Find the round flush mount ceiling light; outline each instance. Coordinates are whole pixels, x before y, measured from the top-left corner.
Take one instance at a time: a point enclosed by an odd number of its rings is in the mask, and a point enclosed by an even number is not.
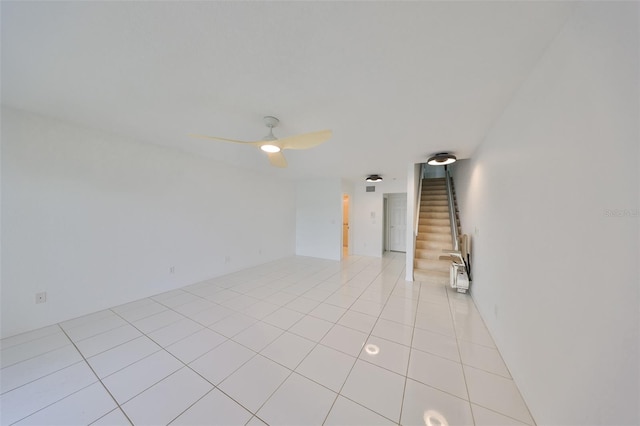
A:
[[[367,176],[366,181],[367,182],[379,182],[383,180],[383,179],[380,175],[374,174]]]
[[[457,160],[455,156],[451,154],[447,153],[438,153],[428,159],[427,164],[436,166],[439,165],[446,165],[454,163]]]
[[[260,148],[264,151],[270,153],[276,153],[281,151],[281,148],[275,145],[269,144],[265,144],[260,146]]]

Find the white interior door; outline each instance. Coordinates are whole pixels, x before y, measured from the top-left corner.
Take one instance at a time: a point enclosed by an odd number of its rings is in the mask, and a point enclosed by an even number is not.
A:
[[[406,252],[406,216],[407,194],[390,194],[388,197],[388,204],[389,248],[390,251]]]

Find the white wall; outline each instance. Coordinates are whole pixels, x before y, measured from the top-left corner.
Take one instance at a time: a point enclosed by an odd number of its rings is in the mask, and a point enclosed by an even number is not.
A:
[[[343,191],[341,179],[337,178],[317,179],[297,181],[296,186],[296,254],[302,256],[308,256],[336,260],[340,260],[342,255],[342,209]]]
[[[409,164],[407,172],[407,236],[406,238],[407,244],[405,274],[405,280],[409,281],[413,281],[415,249],[415,240],[417,228],[417,221],[418,217],[417,204],[420,189],[421,171],[421,163]]]
[[[538,424],[551,425],[639,425],[639,277],[638,264],[639,236],[639,86],[638,3],[584,3],[580,3],[570,20],[538,64],[470,162],[456,166],[455,178],[463,231],[472,234],[474,254],[472,294]],[[613,211],[626,216],[611,217]]]
[[[2,108],[2,336],[8,336],[233,271],[293,254],[295,238],[295,205],[293,184],[287,181],[259,175],[173,150],[140,143],[20,111]],[[35,304],[35,292],[46,291],[49,298],[45,304]],[[171,266],[175,266],[175,274],[168,273]]]
[[[377,183],[368,183],[363,180],[354,184],[354,193],[352,207],[353,229],[352,227],[353,243],[353,253],[359,255],[381,257],[383,252],[383,195],[386,193],[403,193],[407,191],[407,186],[406,179],[387,180]],[[374,185],[377,191],[368,193],[366,191],[366,186]]]

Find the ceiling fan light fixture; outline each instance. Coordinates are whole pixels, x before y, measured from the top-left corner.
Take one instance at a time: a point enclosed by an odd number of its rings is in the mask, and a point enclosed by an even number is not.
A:
[[[265,144],[260,146],[261,150],[262,150],[269,153],[276,153],[281,151],[281,148],[275,145],[271,144]]]
[[[370,182],[374,183],[376,182],[380,182],[384,179],[379,175],[375,174],[373,174],[368,176],[367,175],[366,182]]]
[[[279,120],[275,117],[267,115],[264,119],[265,124],[269,130],[269,134],[261,140],[250,141],[233,139],[197,134],[189,134],[194,137],[251,146],[260,149],[268,154],[267,157],[272,166],[282,168],[287,167],[287,163],[282,151],[289,150],[304,150],[312,148],[321,144],[331,138],[332,134],[331,130],[325,130],[291,136],[280,139],[275,137],[273,133],[273,128],[279,125]]]
[[[454,155],[447,153],[438,153],[428,159],[427,164],[437,166],[442,165],[446,165],[454,163],[458,159]]]

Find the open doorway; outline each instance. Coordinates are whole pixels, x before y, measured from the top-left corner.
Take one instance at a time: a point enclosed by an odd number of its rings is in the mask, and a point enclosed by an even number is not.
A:
[[[343,257],[347,257],[349,253],[349,197],[346,193],[343,196],[343,219],[342,236],[343,234],[342,243],[342,249]]]

